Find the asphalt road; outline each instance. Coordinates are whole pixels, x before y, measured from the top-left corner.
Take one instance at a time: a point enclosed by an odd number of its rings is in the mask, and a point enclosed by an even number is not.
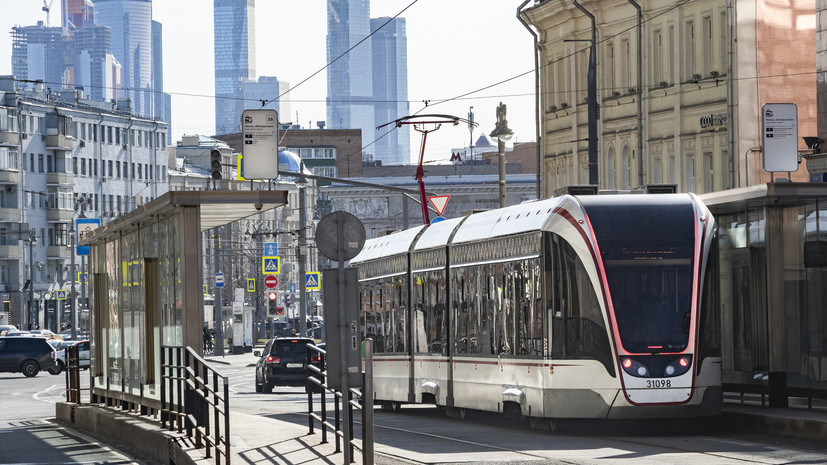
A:
[[[526,424],[506,423],[499,414],[472,413],[465,419],[446,416],[445,411],[431,406],[407,406],[397,413],[375,411],[375,435],[376,463],[420,463],[424,464],[481,463],[649,464],[653,465],[676,464],[805,464],[827,463],[827,443],[757,435],[743,431],[734,431],[719,425],[719,419],[643,421],[620,421],[598,420],[558,422],[555,432],[533,430]],[[255,362],[253,355],[238,355],[224,358],[232,365],[215,367],[230,378],[232,415],[243,415],[256,433],[238,439],[264,444],[278,444],[278,422],[286,421],[307,427],[306,398],[302,388],[276,387],[273,394],[255,394],[253,368],[245,365]],[[311,445],[318,440],[318,426],[316,436],[307,436],[307,443]],[[358,436],[361,428],[357,416],[355,428]]]
[[[55,422],[55,403],[63,401],[65,378],[63,374],[55,376],[42,372],[33,378],[27,378],[18,373],[0,373],[0,464],[131,464],[154,465],[156,462],[129,455],[71,428],[67,428]],[[81,380],[88,386],[87,372],[81,372]]]

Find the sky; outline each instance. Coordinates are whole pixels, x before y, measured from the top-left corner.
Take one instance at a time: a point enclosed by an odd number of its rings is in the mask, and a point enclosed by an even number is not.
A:
[[[473,130],[474,139],[494,129],[497,105],[501,102],[507,105],[508,126],[515,132],[514,142],[535,141],[533,38],[516,18],[516,9],[521,0],[372,0],[371,17],[399,15],[406,18],[408,51],[408,94],[411,112],[447,114],[467,118],[471,106],[479,126]],[[304,127],[315,127],[316,121],[325,121],[326,71],[300,83],[326,66],[326,0],[258,0],[256,4],[256,76],[275,76],[295,87],[289,95],[291,115],[279,115],[280,121],[298,122]],[[180,140],[182,134],[212,134],[214,130],[213,0],[154,0],[153,19],[163,24],[164,91],[172,95],[172,141]],[[11,74],[11,28],[16,25],[33,25],[46,18],[42,0],[0,0],[0,29],[8,33],[0,39],[0,75]],[[426,160],[448,161],[453,148],[467,147],[471,134],[466,124],[446,125],[428,135],[425,151]],[[421,148],[421,133],[411,132],[411,151],[414,164]],[[53,26],[60,24],[60,0],[51,4],[50,21]],[[429,108],[423,109],[425,100],[430,102]],[[363,138],[363,146],[372,141]],[[444,103],[437,102],[461,97]]]

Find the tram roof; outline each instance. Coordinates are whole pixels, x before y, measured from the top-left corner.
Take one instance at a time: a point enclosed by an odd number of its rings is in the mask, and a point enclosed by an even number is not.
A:
[[[378,259],[386,256],[405,253],[409,250],[412,243],[424,226],[422,225],[416,227],[394,233],[366,241],[365,245],[358,255],[350,261],[355,263]]]
[[[414,248],[416,250],[423,250],[442,246],[444,247],[457,225],[461,223],[466,217],[458,217],[431,224],[416,241]]]
[[[532,231],[541,229],[556,205],[560,202],[560,197],[528,202],[499,209],[478,213],[470,216],[459,228],[453,239],[452,244],[474,241]]]

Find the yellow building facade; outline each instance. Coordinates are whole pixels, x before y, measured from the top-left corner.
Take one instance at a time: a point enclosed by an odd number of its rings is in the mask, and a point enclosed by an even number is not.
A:
[[[761,106],[766,103],[796,103],[798,110],[799,152],[808,150],[800,137],[816,135],[815,0],[795,0],[782,5],[764,0],[638,1],[642,13],[638,30],[638,11],[630,0],[579,1],[595,18],[597,100],[600,106],[598,124],[598,176],[600,189],[621,190],[652,184],[676,184],[678,191],[702,193],[769,182],[770,174],[761,169],[763,163]],[[523,18],[537,29],[540,59],[544,193],[547,197],[558,187],[588,183],[588,145],[587,78],[592,32],[591,20],[569,0],[544,0],[523,11]],[[774,177],[802,181],[809,180],[805,160],[794,173],[774,173]]]

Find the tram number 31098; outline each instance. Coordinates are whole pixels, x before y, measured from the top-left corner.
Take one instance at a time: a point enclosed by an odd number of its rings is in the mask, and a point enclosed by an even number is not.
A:
[[[651,379],[647,381],[647,388],[670,388],[671,386],[671,380]]]

